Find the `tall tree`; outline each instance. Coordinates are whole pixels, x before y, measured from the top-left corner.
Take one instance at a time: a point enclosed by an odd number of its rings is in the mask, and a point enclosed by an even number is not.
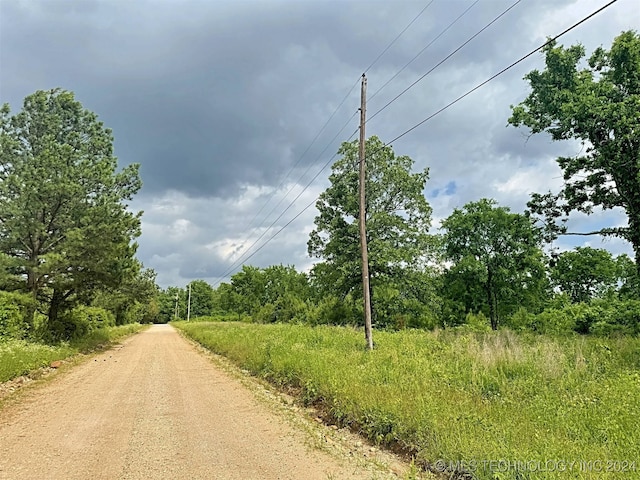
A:
[[[462,210],[457,209],[446,219],[442,223],[442,227],[446,232],[443,239],[446,258],[454,263],[451,269],[454,276],[464,276],[468,291],[472,292],[479,282],[484,294],[484,303],[488,308],[492,328],[497,330],[500,320],[500,314],[508,299],[520,299],[543,291],[544,266],[540,246],[541,239],[538,230],[534,228],[530,219],[523,215],[510,212],[508,208],[496,206],[495,200],[482,199],[465,205]]]
[[[113,154],[113,138],[110,130],[104,127],[95,114],[83,108],[71,92],[55,89],[37,92],[25,98],[22,111],[12,117],[6,103],[0,110],[0,250],[16,261],[15,272],[23,278],[23,288],[35,298],[46,302],[50,322],[54,322],[62,308],[74,299],[88,297],[94,289],[118,285],[133,264],[136,245],[133,241],[140,233],[140,215],[128,211],[126,203],[141,187],[137,165],[131,165],[117,172],[117,161]]]
[[[92,304],[110,311],[114,314],[117,325],[136,322],[153,323],[158,315],[157,298],[159,291],[156,281],[156,272],[152,269],[144,268],[141,262],[135,260],[127,271],[123,273],[120,283],[112,287],[100,289],[94,297]]]
[[[428,170],[412,174],[413,160],[407,156],[398,156],[377,137],[373,136],[366,141],[367,162],[366,195],[366,206],[367,238],[369,250],[369,268],[375,313],[376,286],[402,279],[403,272],[415,266],[426,254],[430,246],[428,231],[431,219],[431,209],[422,193],[428,177]],[[315,219],[316,229],[311,232],[307,250],[311,256],[325,259],[323,263],[315,265],[314,272],[331,291],[344,297],[351,292],[361,296],[362,286],[358,223],[359,210],[358,193],[358,141],[343,143],[338,152],[342,157],[334,163],[329,179],[332,184],[321,194],[316,206],[320,214]]]
[[[587,302],[592,298],[600,296],[610,290],[616,289],[620,270],[616,261],[608,251],[589,247],[578,247],[574,250],[560,253],[551,269],[551,281],[571,298],[572,302]]]
[[[190,312],[191,318],[210,316],[212,314],[214,305],[213,302],[213,289],[205,280],[194,280],[190,282],[191,292],[191,299]]]
[[[586,52],[580,44],[567,48],[551,43],[544,48],[546,67],[544,71],[533,70],[525,76],[531,87],[531,93],[522,103],[514,108],[509,123],[515,126],[525,125],[534,133],[546,131],[556,140],[577,139],[586,147],[583,155],[557,158],[558,164],[564,172],[564,185],[560,193],[534,194],[529,205],[533,213],[544,217],[551,237],[567,233],[566,225],[556,223],[560,218],[564,222],[571,211],[578,211],[590,214],[595,206],[604,209],[621,208],[626,212],[629,226],[618,228],[607,228],[583,234],[598,234],[619,236],[629,241],[635,251],[636,269],[640,270],[640,114],[640,37],[636,32],[628,31],[615,38],[609,51],[599,48],[594,51],[584,68],[578,65]]]

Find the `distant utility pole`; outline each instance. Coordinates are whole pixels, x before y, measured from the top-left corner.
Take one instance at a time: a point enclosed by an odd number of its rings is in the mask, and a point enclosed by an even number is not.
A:
[[[191,320],[190,319],[190,311],[191,293],[191,283],[189,284],[188,295],[188,300],[187,317],[187,321]]]
[[[364,72],[362,76],[361,89],[360,126],[359,151],[359,224],[362,266],[362,275],[364,306],[365,328],[365,336],[368,350],[373,349],[371,307],[368,261],[368,251],[366,233],[366,197],[365,186],[366,182],[365,167],[365,143],[366,139],[365,134],[366,112],[366,90],[367,80]]]
[[[177,320],[178,320],[178,314],[179,310],[178,309],[179,293],[176,293],[175,304],[174,315],[174,319]]]

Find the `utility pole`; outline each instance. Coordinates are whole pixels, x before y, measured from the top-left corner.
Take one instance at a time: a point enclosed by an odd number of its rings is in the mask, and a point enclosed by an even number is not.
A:
[[[362,266],[362,275],[364,306],[365,328],[365,336],[368,350],[373,350],[371,307],[370,288],[368,262],[368,252],[366,232],[366,197],[365,186],[366,182],[365,167],[365,145],[366,139],[365,134],[366,112],[366,90],[367,80],[364,72],[362,76],[361,89],[360,126],[359,151],[359,225]]]
[[[190,321],[190,311],[191,293],[191,282],[189,285],[188,296],[188,300],[187,317],[187,321]]]
[[[174,315],[174,319],[177,320],[178,320],[178,309],[179,293],[176,293],[175,304]]]

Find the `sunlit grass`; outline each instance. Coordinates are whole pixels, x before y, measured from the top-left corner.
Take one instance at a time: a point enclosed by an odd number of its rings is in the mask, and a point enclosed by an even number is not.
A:
[[[145,327],[138,324],[133,324],[96,330],[87,336],[69,343],[63,343],[53,346],[19,340],[7,340],[0,343],[0,382],[6,381],[42,367],[48,366],[52,361],[62,360],[78,353],[85,353],[107,345],[120,338],[140,330]]]
[[[553,478],[603,479],[640,477],[640,418],[640,338],[601,339],[580,337],[558,339],[541,336],[515,334],[509,331],[482,333],[462,333],[451,330],[430,332],[419,331],[375,332],[376,349],[372,352],[366,352],[362,333],[351,328],[190,322],[175,325],[201,344],[278,385],[298,390],[302,401],[320,406],[329,420],[355,428],[375,442],[411,453],[419,463],[435,468],[437,459],[466,466],[480,478],[492,479]],[[597,467],[574,463],[571,471],[532,470],[549,462],[598,461]],[[606,472],[607,461],[637,461],[634,468],[629,462],[624,473]],[[503,460],[530,462],[525,469],[515,467],[499,472],[496,461]]]

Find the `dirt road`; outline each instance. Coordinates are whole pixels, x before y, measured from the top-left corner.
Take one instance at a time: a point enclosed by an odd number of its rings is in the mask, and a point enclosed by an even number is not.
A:
[[[308,434],[294,427],[272,408],[257,400],[253,392],[216,366],[170,326],[153,326],[148,330],[125,341],[121,345],[61,374],[43,386],[26,391],[20,400],[0,411],[0,479],[86,479],[359,479],[385,477],[308,446]]]

